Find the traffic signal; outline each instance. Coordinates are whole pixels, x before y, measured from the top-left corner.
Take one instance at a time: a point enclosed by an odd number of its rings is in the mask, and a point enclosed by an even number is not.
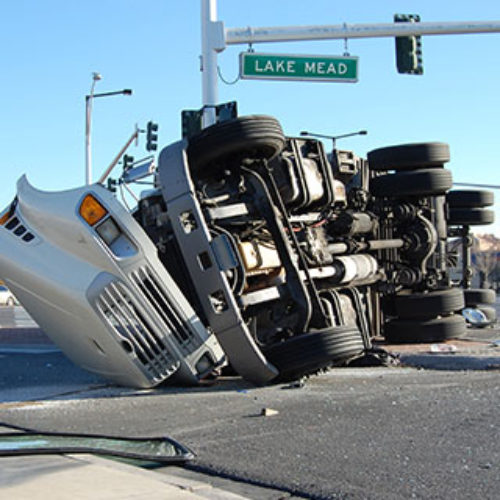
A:
[[[203,127],[203,117],[205,106],[198,110],[183,110],[181,114],[182,128],[182,137],[189,139],[202,131]],[[238,116],[237,107],[237,101],[231,101],[214,106],[216,117],[216,123],[236,118]]]
[[[126,171],[130,169],[133,165],[134,161],[134,157],[129,155],[124,155],[123,158],[123,170]]]
[[[107,188],[110,192],[115,193],[117,190],[116,185],[117,187],[117,181],[116,179],[108,178],[107,183]]]
[[[398,73],[423,75],[422,43],[420,35],[407,36],[409,37],[401,36],[395,38],[396,48],[396,62]],[[401,14],[394,14],[394,22],[420,22],[420,16],[411,14],[407,15]]]
[[[158,130],[158,124],[155,123],[151,121],[150,120],[147,124],[147,140],[146,147],[147,151],[153,151],[157,150],[157,146],[158,136],[157,132]]]

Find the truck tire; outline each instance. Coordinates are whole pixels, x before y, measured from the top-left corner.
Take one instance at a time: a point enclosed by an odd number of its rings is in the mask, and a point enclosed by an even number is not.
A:
[[[423,169],[411,171],[394,173],[380,176],[373,178],[370,182],[370,190],[373,195],[377,197],[383,197],[400,198],[408,196],[422,196],[441,195],[446,193],[452,186],[452,177],[451,170],[444,169]]]
[[[406,144],[386,147],[373,150],[368,153],[367,157],[370,169],[374,171],[381,171],[394,170],[398,171],[434,167],[441,167],[450,160],[449,144],[438,142],[427,142],[425,143]]]
[[[481,208],[494,205],[494,194],[492,191],[480,190],[453,190],[447,193],[446,200],[450,208]]]
[[[494,290],[490,289],[464,289],[465,307],[472,307],[476,306],[480,304],[494,304],[496,301],[496,294]]]
[[[466,320],[460,315],[453,315],[449,316],[422,320],[397,319],[391,320],[384,325],[384,334],[385,338],[388,343],[421,343],[438,342],[463,336],[466,332]]]
[[[244,158],[271,160],[281,152],[285,144],[285,138],[280,123],[274,117],[262,115],[249,115],[221,122],[206,128],[189,140],[187,151],[190,169],[193,174],[202,177],[206,177],[223,168],[231,162],[238,161]]]
[[[356,326],[338,326],[299,335],[262,349],[268,361],[278,368],[280,374],[273,382],[293,380],[316,372],[321,369],[343,362],[363,354],[365,348],[362,335]]]
[[[447,222],[449,226],[474,225],[485,225],[493,223],[495,218],[494,211],[490,209],[474,208],[450,208],[449,211]]]
[[[394,301],[395,315],[401,319],[415,319],[434,318],[439,315],[448,315],[464,308],[465,303],[463,290],[458,288],[445,289],[421,293],[407,293],[394,296]]]

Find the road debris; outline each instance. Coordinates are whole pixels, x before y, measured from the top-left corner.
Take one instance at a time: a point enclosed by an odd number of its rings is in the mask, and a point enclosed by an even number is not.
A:
[[[430,347],[430,352],[433,353],[441,353],[439,354],[453,353],[457,352],[457,348],[455,345],[451,344],[445,344],[441,343],[439,344],[431,344]]]
[[[260,415],[261,416],[268,417],[275,416],[279,414],[279,411],[271,408],[262,408]]]

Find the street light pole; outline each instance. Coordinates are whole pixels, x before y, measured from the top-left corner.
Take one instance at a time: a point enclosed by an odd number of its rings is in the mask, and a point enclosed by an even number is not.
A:
[[[92,105],[95,98],[117,95],[132,95],[132,89],[125,89],[117,91],[106,92],[98,94],[94,93],[95,84],[103,77],[98,73],[93,73],[93,79],[90,94],[85,96],[86,104],[86,114],[85,137],[86,144],[85,165],[85,181],[87,186],[92,183],[92,167],[91,144]]]
[[[90,94],[86,96],[86,114],[85,137],[86,144],[85,153],[85,181],[88,186],[91,182],[91,120],[92,106],[94,94],[94,90],[96,82],[102,79],[100,74],[96,72],[93,73],[92,83],[91,87]]]
[[[322,134],[313,133],[306,131],[301,131],[300,134],[302,136],[307,136],[320,138],[324,138],[332,140],[333,149],[337,148],[336,147],[336,141],[339,139],[350,137],[358,135],[367,135],[367,131],[366,130],[362,130],[360,131],[354,132],[335,136]]]

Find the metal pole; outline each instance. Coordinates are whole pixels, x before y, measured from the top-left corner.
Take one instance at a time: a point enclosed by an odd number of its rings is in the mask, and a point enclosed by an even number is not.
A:
[[[455,186],[468,186],[476,188],[476,187],[492,189],[500,189],[500,185],[482,184],[473,183],[453,182],[454,187]]]
[[[263,27],[229,28],[225,29],[225,41],[226,45],[266,42],[279,42],[309,40],[388,37],[419,35],[435,35],[481,33],[500,33],[500,21],[468,21],[466,22],[433,22],[401,23],[322,25],[278,27]]]
[[[101,77],[98,73],[94,73],[94,78],[90,94],[86,96],[86,130],[85,134],[86,138],[86,184],[89,185],[92,181],[91,177],[92,173],[91,138],[91,123],[92,105],[95,98],[112,96],[117,95],[132,95],[132,89],[125,89],[118,91],[114,91],[96,94],[94,91],[95,83],[96,81],[101,79]]]
[[[92,106],[94,94],[95,83],[101,79],[101,75],[98,73],[93,73],[93,78],[91,87],[90,94],[86,96],[86,113],[85,136],[86,147],[85,148],[85,182],[88,186],[91,182],[91,171],[92,167],[91,150],[91,122]]]
[[[223,22],[217,20],[216,0],[201,0],[201,19],[202,45],[201,68],[202,74],[203,128],[216,122],[215,106],[218,100],[217,83],[217,52],[223,51],[227,45],[246,44],[265,42],[278,42],[335,39],[389,37],[421,35],[434,35],[480,33],[500,33],[500,21],[437,22],[361,24],[324,25],[269,27],[224,28]]]
[[[90,130],[91,101],[90,97],[86,95],[86,111],[85,134],[85,184],[88,185],[90,184],[91,172],[91,158],[90,160],[91,153]]]
[[[336,136],[328,135],[323,134],[311,133],[307,131],[301,131],[300,134],[302,136],[306,136],[322,138],[328,139],[332,140],[333,149],[336,149],[336,140],[346,138],[358,135],[367,135],[367,131],[365,130],[361,130],[361,131],[344,134]]]
[[[461,230],[462,234],[462,285],[465,290],[471,288],[473,274],[472,261],[472,255],[471,248],[473,244],[473,238],[470,233],[469,226],[463,226]]]
[[[217,21],[217,7],[216,0],[201,0],[201,17],[202,51],[201,61],[202,81],[202,100],[204,108],[203,115],[203,126],[204,128],[216,122],[215,106],[218,100],[217,61],[217,54],[215,50],[212,28],[213,23]]]
[[[132,143],[138,136],[140,131],[137,127],[133,133],[119,152],[109,166],[101,176],[97,182],[102,184],[111,172],[125,152]]]

